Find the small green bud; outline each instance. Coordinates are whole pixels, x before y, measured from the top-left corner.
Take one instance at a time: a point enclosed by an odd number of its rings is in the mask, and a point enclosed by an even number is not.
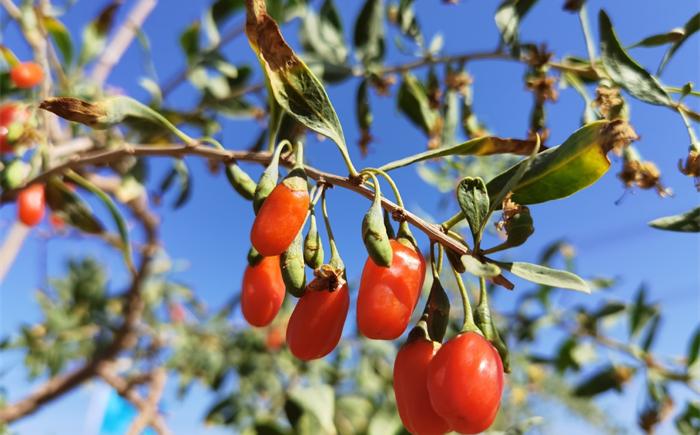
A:
[[[244,198],[248,200],[253,200],[256,188],[256,184],[249,175],[236,164],[236,161],[226,166],[225,171],[226,177],[233,188]]]
[[[4,178],[4,182],[5,186],[8,190],[16,188],[20,186],[28,175],[30,171],[30,166],[26,163],[19,159],[10,162],[4,170],[3,172]]]
[[[247,257],[248,264],[252,267],[253,267],[259,263],[263,258],[263,256],[252,246],[251,246],[248,252]]]
[[[301,229],[290,246],[280,257],[280,266],[282,275],[287,291],[295,297],[300,297],[304,292],[306,284],[306,280],[304,259],[304,255],[302,245],[302,232]]]
[[[369,255],[376,264],[387,268],[391,265],[393,253],[389,240],[384,220],[381,204],[381,196],[376,179],[373,176],[375,183],[375,196],[372,204],[369,210],[363,218],[362,227],[362,238]]]
[[[474,311],[474,316],[475,322],[487,340],[495,347],[498,352],[503,364],[504,372],[510,373],[510,363],[508,347],[502,339],[498,331],[493,322],[489,306],[485,304],[480,303]]]
[[[310,225],[309,230],[304,241],[304,262],[313,269],[318,269],[323,264],[324,256],[324,252],[322,243],[319,232],[318,232],[315,214],[311,214],[310,219]]]
[[[434,277],[432,286],[429,295],[425,311],[427,323],[427,330],[432,340],[441,342],[445,335],[449,322],[450,304],[449,299],[439,279]]]

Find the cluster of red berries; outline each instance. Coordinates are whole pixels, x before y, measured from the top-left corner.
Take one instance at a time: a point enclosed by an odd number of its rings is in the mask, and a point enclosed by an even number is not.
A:
[[[503,385],[503,367],[499,354],[487,340],[477,333],[467,332],[455,337],[444,345],[413,334],[398,353],[394,368],[394,389],[400,416],[406,428],[413,434],[441,434],[452,430],[464,433],[479,433],[491,425],[498,411]],[[285,294],[285,287],[280,264],[280,255],[288,249],[304,224],[310,201],[307,189],[296,190],[281,182],[273,190],[259,209],[251,231],[251,244],[264,258],[246,268],[243,279],[241,302],[243,315],[252,326],[269,326],[281,308]],[[359,331],[368,338],[389,340],[398,338],[404,333],[419,299],[426,271],[426,262],[418,249],[410,241],[391,239],[392,257],[389,267],[380,266],[368,257],[363,269],[357,301],[357,323]],[[303,361],[322,358],[336,347],[340,339],[350,303],[347,283],[342,279],[339,284],[323,288],[309,285],[298,301],[287,324],[286,343],[292,354]]]

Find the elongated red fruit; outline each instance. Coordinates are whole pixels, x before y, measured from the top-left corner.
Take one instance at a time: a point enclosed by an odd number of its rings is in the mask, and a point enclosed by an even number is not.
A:
[[[404,426],[412,435],[439,435],[447,433],[450,429],[446,421],[436,413],[432,406],[428,393],[427,384],[428,368],[429,364],[440,347],[439,343],[423,339],[416,339],[405,344],[399,351],[395,361],[393,375],[393,385],[398,411]]]
[[[474,434],[483,432],[491,426],[498,412],[504,383],[502,362],[496,349],[482,336],[473,332],[467,332],[459,335],[446,343],[434,356],[428,367],[427,389],[433,408],[455,431],[466,434]]]
[[[23,189],[17,196],[17,201],[18,219],[25,225],[31,227],[36,226],[42,219],[45,213],[45,190],[43,185],[37,183]]]
[[[26,89],[31,88],[39,84],[44,78],[44,72],[40,65],[34,62],[28,61],[16,65],[11,69],[10,74],[11,79],[18,88]]]
[[[419,298],[426,270],[425,262],[421,254],[411,246],[407,246],[396,240],[389,241],[393,252],[391,265],[387,267],[378,266],[371,258],[367,259],[362,274],[357,303],[357,314],[358,328],[364,336],[374,339],[394,339],[400,336],[405,330]]]
[[[244,273],[241,300],[241,306],[244,317],[253,326],[261,327],[270,324],[281,308],[285,294],[285,286],[283,281],[279,264],[279,257],[264,257],[256,266],[248,266]]]
[[[340,339],[349,308],[349,293],[347,283],[334,291],[322,290],[307,290],[299,300],[293,311],[288,323],[286,337],[287,344],[293,355],[302,360],[311,360],[321,358],[330,353],[337,345]]]
[[[300,230],[304,222],[309,204],[309,197],[306,182],[296,182],[298,177],[286,180],[276,186],[263,203],[255,219],[251,232],[251,243],[262,256],[273,256],[282,254],[290,245]]]

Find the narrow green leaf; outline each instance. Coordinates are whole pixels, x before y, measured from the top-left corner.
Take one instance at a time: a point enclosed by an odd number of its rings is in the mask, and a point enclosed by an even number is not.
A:
[[[174,164],[174,170],[176,171],[179,184],[179,192],[177,198],[173,204],[173,208],[177,209],[183,206],[190,198],[192,189],[192,179],[189,174],[189,169],[183,160],[177,159]]]
[[[122,1],[114,0],[102,9],[96,18],[85,27],[82,34],[82,47],[78,59],[78,63],[81,67],[86,64],[96,57],[104,48],[106,44],[106,38],[114,22],[114,16],[123,2]]]
[[[681,232],[700,232],[700,206],[685,213],[677,215],[664,217],[653,220],[648,224],[652,227],[663,230]]]
[[[599,16],[599,27],[600,35],[601,57],[606,70],[614,82],[624,88],[634,97],[649,103],[659,105],[669,105],[672,101],[657,79],[630,57],[619,41],[611,22],[605,11],[601,10]]]
[[[200,25],[200,21],[195,21],[184,30],[180,36],[180,45],[185,55],[190,66],[194,65],[196,59],[199,57],[200,49],[199,39]]]
[[[522,169],[523,164],[530,166],[519,181],[508,190],[513,192],[512,200],[519,204],[533,204],[567,197],[594,183],[609,169],[610,165],[603,133],[609,122],[605,121],[597,121],[581,128],[575,132],[561,145],[537,154],[531,162],[525,161],[519,163],[489,181],[487,188],[491,197],[491,204],[500,207],[500,203],[495,198]]]
[[[655,314],[652,319],[650,326],[648,328],[644,338],[641,340],[642,345],[642,349],[647,352],[650,350],[656,338],[661,319],[661,317],[659,314]]]
[[[58,178],[52,178],[47,182],[45,192],[47,205],[58,216],[67,223],[87,233],[96,234],[102,233],[104,229],[101,223],[94,215],[90,207]]]
[[[414,163],[441,157],[453,155],[467,155],[484,156],[498,154],[507,154],[530,155],[535,147],[535,141],[488,136],[472,139],[467,141],[453,146],[435,149],[423,152],[382,165],[381,170],[388,171],[410,165]]]
[[[323,61],[331,65],[342,65],[346,63],[348,55],[348,49],[344,37],[342,23],[338,12],[332,0],[325,0],[321,7],[318,15],[311,10],[307,11],[302,27],[300,35],[300,39],[305,51],[314,54]]]
[[[697,361],[700,356],[700,327],[698,327],[695,332],[690,341],[687,356],[687,366],[689,367],[693,365]]]
[[[423,35],[422,37],[420,26],[416,17],[416,13],[414,9],[414,0],[400,0],[397,10],[397,18],[399,29],[404,35],[414,40],[417,44],[422,44],[423,40]]]
[[[619,392],[622,390],[622,385],[634,375],[636,369],[632,367],[608,365],[600,369],[589,376],[582,381],[574,388],[573,395],[579,397],[592,397],[613,389]]]
[[[112,199],[101,189],[86,179],[74,172],[67,173],[67,177],[78,185],[94,194],[106,206],[116,225],[121,242],[121,249],[126,263],[131,269],[133,266],[131,245],[129,239],[129,234],[127,225],[125,219]]]
[[[405,115],[417,126],[422,129],[424,133],[431,135],[434,131],[435,124],[438,118],[438,114],[436,110],[431,107],[426,90],[422,83],[411,73],[405,73],[398,93],[397,101],[399,110]]]
[[[245,5],[244,0],[216,0],[212,5],[211,10],[211,14],[218,25],[222,23],[232,15],[238,11],[243,9]]]
[[[642,285],[639,289],[636,296],[634,304],[631,308],[629,316],[629,337],[632,338],[636,336],[644,327],[657,313],[657,309],[646,302],[646,288]]]
[[[490,206],[488,193],[485,184],[481,178],[464,177],[457,186],[457,199],[460,207],[469,225],[475,243],[479,241],[481,237],[481,232],[489,215]]]
[[[567,271],[554,269],[536,264],[521,262],[505,263],[499,262],[495,262],[497,265],[519,277],[532,282],[553,287],[580,291],[586,293],[591,293],[586,281],[574,274]]]
[[[517,44],[519,37],[519,29],[520,23],[524,17],[535,4],[537,0],[505,0],[498,8],[495,17],[496,24],[501,34],[502,39],[507,45],[511,46]]]
[[[323,384],[309,387],[295,387],[289,393],[290,398],[299,406],[316,417],[321,427],[326,433],[335,434],[336,430],[333,421],[335,410],[335,393],[332,387]]]
[[[684,33],[683,29],[672,29],[671,31],[664,33],[657,34],[647,37],[632,45],[628,48],[633,48],[641,46],[646,47],[653,47],[657,46],[664,45],[676,42],[680,40],[684,37]]]
[[[502,174],[509,174],[503,183],[497,188],[492,185],[492,182],[500,176],[498,176],[487,185],[487,190],[489,191],[490,199],[489,213],[491,213],[495,210],[501,208],[504,200],[509,193],[514,190],[525,176],[532,166],[539,150],[540,144],[539,139],[538,139],[531,151],[529,157]]]
[[[246,30],[251,45],[258,55],[267,77],[272,94],[279,105],[301,123],[310,129],[328,137],[336,143],[348,165],[351,166],[341,125],[331,102],[322,84],[303,61],[298,57],[285,41],[275,21],[268,15],[263,13],[258,17],[251,18],[254,22],[247,22]]]
[[[45,17],[43,23],[45,28],[62,54],[65,65],[71,65],[73,58],[73,47],[70,34],[64,24],[55,18],[51,17]]]
[[[665,54],[661,62],[657,71],[657,75],[661,74],[664,68],[674,54],[687,40],[692,35],[700,30],[700,11],[686,22],[683,28],[682,37],[674,42],[674,43]]]
[[[500,275],[501,270],[496,264],[492,263],[484,263],[480,261],[474,257],[470,255],[463,255],[462,258],[462,263],[466,272],[479,277],[494,277]]]
[[[356,49],[356,53],[365,65],[376,63],[382,60],[384,56],[385,50],[384,7],[384,0],[366,0],[361,11],[356,20],[354,31],[354,44]]]

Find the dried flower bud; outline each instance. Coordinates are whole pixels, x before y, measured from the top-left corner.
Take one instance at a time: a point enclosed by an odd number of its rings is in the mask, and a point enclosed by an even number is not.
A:
[[[602,132],[601,135],[601,144],[602,148],[606,153],[612,149],[617,155],[621,155],[631,142],[638,140],[640,138],[630,124],[625,119],[616,119],[608,124]]]
[[[700,152],[691,148],[684,164],[682,160],[679,160],[679,168],[680,172],[687,176],[694,177],[695,183],[696,188],[700,191]]]
[[[622,169],[618,176],[628,188],[636,186],[642,189],[656,189],[658,194],[663,197],[671,195],[671,190],[663,186],[660,181],[661,173],[654,163],[650,161],[642,161],[632,157],[628,157],[630,154],[625,154],[625,158]]]
[[[306,291],[336,291],[346,284],[345,276],[345,270],[337,268],[329,264],[323,264],[321,267],[314,271],[315,278],[307,285]]]
[[[597,107],[602,116],[610,120],[618,118],[622,115],[625,103],[620,94],[619,88],[614,88],[606,86],[599,86],[596,90],[596,96],[592,106]]]
[[[539,75],[528,78],[526,85],[527,89],[535,94],[537,101],[541,102],[550,101],[555,102],[558,98],[558,92],[556,88],[556,78],[551,76],[543,75]]]

